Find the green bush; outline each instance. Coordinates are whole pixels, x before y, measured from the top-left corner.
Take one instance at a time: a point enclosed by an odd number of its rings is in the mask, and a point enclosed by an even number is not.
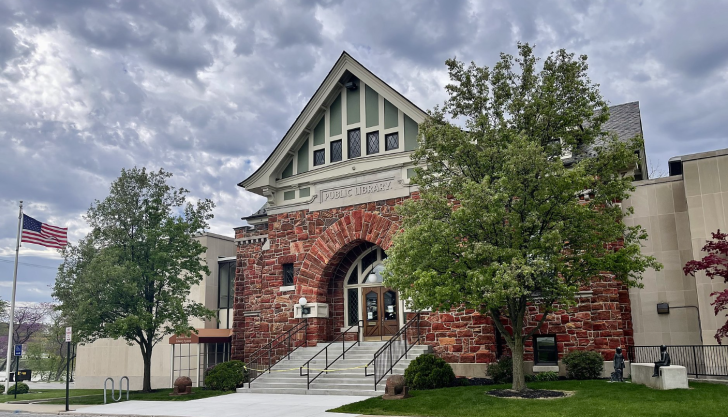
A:
[[[467,378],[457,378],[456,384],[454,385],[459,386],[470,386],[471,384],[469,379]]]
[[[534,380],[538,382],[552,381],[556,381],[559,380],[559,376],[557,372],[551,371],[545,371],[547,372],[542,372],[537,374],[534,376]]]
[[[5,388],[5,385],[1,384],[0,385],[0,392],[4,392]]]
[[[590,351],[570,351],[563,359],[563,361],[566,366],[568,378],[581,380],[592,379],[596,379],[600,377],[604,366],[604,360],[598,352]]]
[[[508,356],[503,356],[498,362],[489,364],[487,371],[488,375],[492,378],[495,383],[499,384],[508,383],[512,383],[513,379],[513,365],[512,358]]]
[[[28,385],[22,382],[18,382],[17,385],[17,394],[24,394],[29,392],[29,388]],[[16,387],[15,383],[11,383],[13,384],[9,387],[7,394],[11,395],[16,393]]]
[[[417,390],[434,389],[454,386],[455,380],[455,376],[451,366],[442,359],[432,354],[425,354],[418,357],[410,363],[406,370],[404,375],[406,385],[412,389]]]
[[[248,374],[244,362],[237,360],[220,363],[206,371],[204,380],[205,388],[214,390],[227,391],[232,391],[241,386],[248,380]]]

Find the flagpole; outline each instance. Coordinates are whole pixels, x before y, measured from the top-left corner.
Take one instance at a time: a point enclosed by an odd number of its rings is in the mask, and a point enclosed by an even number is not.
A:
[[[10,375],[11,361],[13,349],[14,317],[14,313],[16,292],[18,261],[21,236],[23,213],[23,202],[22,199],[19,203],[19,218],[16,245],[16,250],[14,270],[12,293],[10,308],[9,322],[8,325],[8,341],[6,363],[6,384],[7,388],[5,392],[7,393],[10,387]]]

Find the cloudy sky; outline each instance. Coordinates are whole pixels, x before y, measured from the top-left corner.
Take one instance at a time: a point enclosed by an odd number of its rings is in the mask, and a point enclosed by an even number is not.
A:
[[[164,168],[174,173],[174,185],[187,187],[195,198],[212,198],[217,205],[211,231],[227,235],[264,201],[235,186],[265,160],[344,49],[419,106],[426,109],[442,102],[447,81],[444,61],[450,57],[492,66],[501,51],[514,52],[517,41],[534,43],[542,56],[558,47],[589,56],[590,75],[611,105],[639,100],[649,161],[657,170],[666,172],[666,160],[672,156],[728,147],[728,33],[726,1],[655,2],[645,1],[405,1],[383,0],[352,1],[146,0],[0,0],[0,298],[9,300],[19,200],[26,201],[26,213],[48,223],[69,227],[72,243],[87,233],[82,216],[94,199],[102,199],[122,167]],[[18,301],[50,301],[50,289],[60,257],[53,251],[27,244],[21,250]]]

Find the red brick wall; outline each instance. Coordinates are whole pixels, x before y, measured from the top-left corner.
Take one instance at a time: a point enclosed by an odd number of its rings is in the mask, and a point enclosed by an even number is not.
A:
[[[304,210],[268,216],[268,223],[250,228],[236,228],[236,239],[266,234],[270,248],[262,251],[263,241],[238,245],[232,356],[239,359],[246,358],[254,351],[299,322],[293,318],[293,306],[302,295],[310,302],[328,303],[330,311],[329,319],[310,319],[306,338],[309,345],[329,340],[344,326],[344,280],[350,264],[372,244],[388,249],[394,234],[400,229],[400,219],[393,209],[405,199],[399,198],[313,212]],[[606,275],[590,287],[594,294],[579,299],[577,304],[567,309],[557,309],[542,326],[539,333],[557,335],[560,356],[572,349],[600,350],[608,361],[616,347],[632,344],[632,328],[628,290]],[[421,323],[425,339],[439,356],[452,363],[485,363],[495,360],[495,330],[490,318],[469,310],[425,314]],[[295,291],[282,293],[282,266],[286,263],[294,263]],[[540,317],[537,307],[531,307],[528,325],[534,326]],[[526,360],[533,359],[531,340],[526,342]]]

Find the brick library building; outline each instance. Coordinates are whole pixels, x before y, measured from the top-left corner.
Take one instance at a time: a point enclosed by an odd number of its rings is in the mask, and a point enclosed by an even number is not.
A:
[[[238,186],[268,199],[258,211],[243,218],[248,224],[235,229],[236,270],[231,358],[255,362],[266,349],[281,357],[290,343],[321,348],[334,339],[381,344],[404,333],[410,344],[416,341],[451,364],[457,376],[484,377],[488,363],[496,361],[508,348],[489,318],[467,309],[444,312],[412,311],[396,290],[387,287],[382,278],[383,262],[401,221],[394,208],[405,200],[418,197],[418,188],[408,180],[414,171],[410,155],[417,145],[418,125],[425,120],[425,112],[344,52],[268,159]],[[625,221],[643,225],[651,238],[643,244],[643,252],[654,256],[666,267],[661,271],[646,271],[642,289],[629,289],[607,279],[579,293],[575,307],[551,314],[541,332],[526,342],[526,371],[563,370],[560,359],[572,349],[598,350],[608,362],[617,347],[716,344],[713,336],[722,318],[714,317],[708,294],[722,285],[703,276],[685,277],[680,269],[688,260],[701,258],[700,249],[713,230],[728,228],[728,152],[722,151],[676,157],[670,161],[670,176],[653,180],[647,179],[644,148],[634,173],[636,192],[622,205],[634,207],[635,213]],[[610,106],[610,119],[604,126],[625,140],[643,133],[638,102]],[[718,210],[704,201],[722,202]],[[537,311],[531,311],[534,324]]]

